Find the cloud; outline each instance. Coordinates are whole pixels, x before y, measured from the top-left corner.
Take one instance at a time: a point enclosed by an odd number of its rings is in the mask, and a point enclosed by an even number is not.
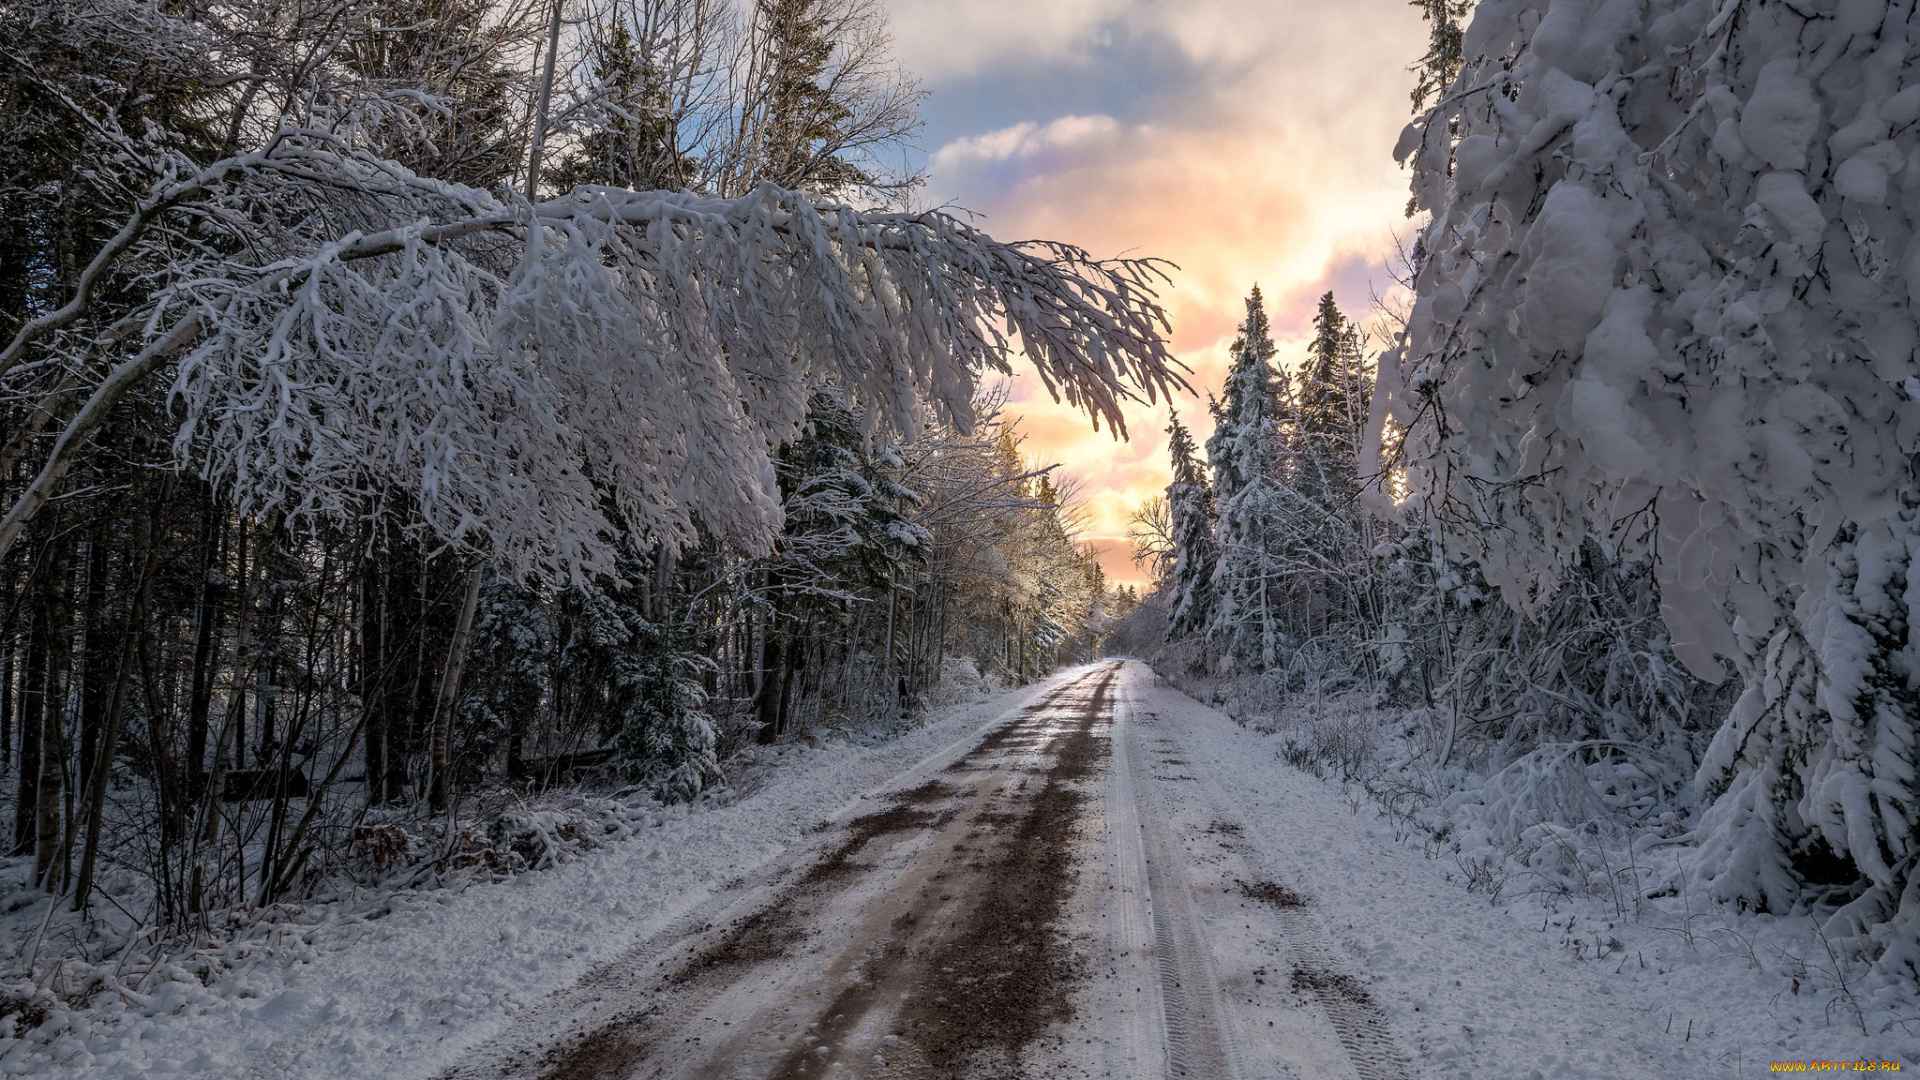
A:
[[[907,68],[924,79],[937,81],[975,72],[991,64],[1042,64],[1081,54],[1095,42],[1091,31],[1131,6],[1126,0],[1044,0],[1040,2],[1008,3],[997,0],[892,0],[889,6],[898,55]]]
[[[1102,115],[1061,117],[1042,126],[1030,121],[973,137],[963,137],[941,148],[932,158],[932,168],[944,174],[989,164],[1016,161],[1030,168],[1038,158],[1051,153],[1097,147],[1110,142],[1123,133],[1121,127],[1112,117]]]
[[[1151,255],[1179,264],[1163,297],[1173,323],[1171,347],[1190,368],[1196,390],[1218,388],[1248,290],[1257,282],[1266,295],[1283,361],[1304,351],[1317,298],[1330,288],[1349,316],[1368,317],[1369,289],[1388,287],[1384,269],[1396,232],[1405,233],[1406,178],[1389,153],[1408,116],[1409,62],[1425,51],[1425,26],[1404,0],[1215,0],[1034,3],[1030,0],[962,0],[954,4],[895,0],[901,55],[928,77],[930,198],[979,213],[984,229],[1002,239],[1041,237],[1075,243],[1100,256]],[[1025,416],[1031,450],[1081,478],[1092,536],[1121,537],[1133,506],[1163,489],[1171,474],[1165,455],[1166,402],[1128,407],[1131,444],[1118,445],[1028,378],[1016,380],[1011,411]],[[1212,427],[1201,395],[1171,404],[1202,437]]]

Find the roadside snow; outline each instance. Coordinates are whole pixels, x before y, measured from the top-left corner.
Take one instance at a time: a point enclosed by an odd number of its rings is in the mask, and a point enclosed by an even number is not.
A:
[[[594,850],[567,865],[501,882],[395,895],[382,916],[321,913],[318,921],[289,926],[283,939],[232,959],[233,969],[206,987],[185,971],[159,972],[138,999],[114,997],[83,1011],[60,1014],[23,1040],[0,1028],[0,1075],[119,1077],[182,1074],[211,1078],[405,1078],[431,1076],[501,1029],[521,1010],[628,949],[702,902],[727,880],[751,872],[805,839],[818,823],[853,812],[865,790],[942,765],[971,746],[979,734],[1077,672],[1068,671],[1033,686],[938,711],[930,722],[897,739],[868,747],[830,740],[816,748],[786,747],[778,766],[757,769],[765,785],[739,801],[719,807],[675,808],[632,839]]]
[[[1135,709],[1157,713],[1208,785],[1185,786],[1172,797],[1201,799],[1213,785],[1240,818],[1265,872],[1304,895],[1324,931],[1346,951],[1425,1077],[1763,1076],[1775,1060],[1920,1062],[1920,1002],[1865,1002],[1874,1036],[1862,1036],[1849,999],[1834,982],[1833,963],[1811,934],[1811,920],[1744,915],[1694,897],[1689,916],[1683,896],[1646,904],[1622,917],[1604,897],[1507,896],[1499,908],[1466,891],[1463,868],[1450,849],[1410,826],[1396,827],[1361,791],[1290,768],[1278,759],[1282,739],[1257,733],[1140,672]]]

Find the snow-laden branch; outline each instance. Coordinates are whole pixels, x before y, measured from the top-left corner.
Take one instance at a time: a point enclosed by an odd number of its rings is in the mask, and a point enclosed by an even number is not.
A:
[[[949,215],[866,212],[769,186],[735,199],[587,187],[532,209],[417,177],[319,138],[290,137],[246,163],[205,170],[227,187],[197,209],[274,258],[251,263],[221,254],[167,267],[135,364],[99,387],[0,528],[1,554],[51,493],[98,416],[181,349],[172,384],[177,453],[250,511],[278,508],[292,520],[356,522],[402,499],[437,536],[530,572],[565,578],[609,569],[610,508],[641,535],[673,545],[691,540],[696,524],[747,549],[764,549],[781,522],[770,454],[799,428],[811,386],[832,380],[862,402],[873,424],[910,435],[933,413],[965,427],[982,374],[1007,371],[1022,351],[1055,395],[1120,428],[1122,401],[1137,393],[1150,400],[1178,382],[1154,289],[1165,277],[1153,261],[1099,261],[1066,244],[999,242]],[[539,250],[521,254],[531,210],[541,221]],[[316,221],[356,225],[322,241]],[[134,217],[148,229],[160,213],[143,204]]]

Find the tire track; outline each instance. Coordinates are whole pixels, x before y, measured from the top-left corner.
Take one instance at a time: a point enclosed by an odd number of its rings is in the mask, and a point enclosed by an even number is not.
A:
[[[1242,1072],[1238,1050],[1224,1020],[1217,979],[1194,902],[1179,874],[1181,858],[1170,832],[1165,809],[1148,786],[1134,785],[1150,906],[1150,918],[1160,985],[1165,1049],[1165,1068],[1167,1077],[1237,1078]],[[1130,717],[1116,720],[1122,745],[1117,754],[1132,778],[1146,773]]]
[[[1312,913],[1310,903],[1289,887],[1260,872],[1244,847],[1227,848],[1223,857],[1237,863],[1245,876],[1238,883],[1240,893],[1272,910],[1282,952],[1290,971],[1287,984],[1293,991],[1312,997],[1327,1021],[1359,1080],[1411,1080],[1414,1074],[1410,1060],[1402,1048],[1385,1013],[1360,980],[1347,973],[1337,951],[1329,946]],[[1208,830],[1241,838],[1247,831],[1223,811],[1230,802],[1209,780],[1187,790],[1205,804],[1212,821]],[[1131,755],[1139,756],[1138,738],[1129,724],[1127,739]],[[1156,806],[1143,814],[1163,822],[1170,820],[1162,808]],[[1151,806],[1158,792],[1146,791],[1142,793]]]
[[[1278,909],[1277,918],[1292,971],[1289,981],[1291,989],[1314,996],[1333,1028],[1361,1080],[1409,1080],[1413,1072],[1383,1010],[1359,980],[1344,972],[1302,899],[1282,886],[1274,887],[1272,882],[1262,882],[1244,891]]]
[[[1005,1073],[1019,1069],[1028,1047],[1071,1012],[1064,986],[1080,977],[1081,961],[1061,937],[1061,914],[1072,889],[1080,822],[1105,763],[1119,665],[1106,665],[1051,689],[957,755],[910,769],[877,809],[833,826],[827,837],[716,912],[633,954],[558,996],[447,1076],[555,1080],[723,1080],[836,1076],[894,1080]]]

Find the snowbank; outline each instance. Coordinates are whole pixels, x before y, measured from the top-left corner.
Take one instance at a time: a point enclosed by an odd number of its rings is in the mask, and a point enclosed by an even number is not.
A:
[[[1171,688],[1160,688],[1141,703],[1179,727],[1186,751],[1242,808],[1248,833],[1270,858],[1275,877],[1307,895],[1325,925],[1372,974],[1371,992],[1387,1007],[1397,1029],[1431,1076],[1578,1077],[1763,1074],[1773,1060],[1920,1062],[1920,1000],[1913,987],[1884,978],[1822,937],[1815,917],[1754,915],[1688,890],[1664,819],[1638,832],[1637,852],[1567,825],[1535,822],[1512,832],[1521,768],[1487,788],[1485,775],[1420,776],[1407,762],[1407,713],[1371,709],[1359,698],[1296,703],[1280,715],[1247,715],[1243,725]],[[1433,800],[1435,789],[1454,789],[1451,799]],[[1610,768],[1632,759],[1599,757]]]

